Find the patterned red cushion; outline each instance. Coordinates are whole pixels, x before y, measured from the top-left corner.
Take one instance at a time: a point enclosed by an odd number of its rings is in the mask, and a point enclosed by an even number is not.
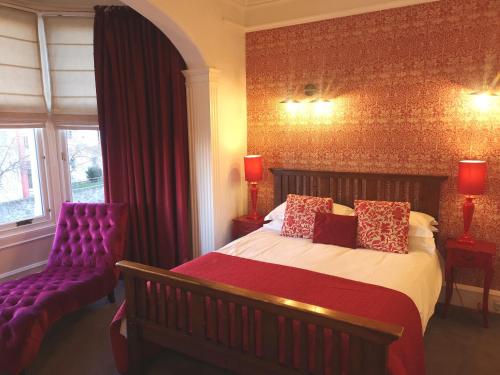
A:
[[[330,198],[324,198],[290,194],[287,197],[287,202],[283,225],[281,232],[281,236],[304,238],[309,239],[313,237],[313,233],[315,216],[316,212],[332,212],[333,204],[333,200]]]
[[[358,218],[357,242],[359,247],[387,252],[407,254],[409,225],[410,203],[406,202],[395,202],[355,200],[355,212]]]

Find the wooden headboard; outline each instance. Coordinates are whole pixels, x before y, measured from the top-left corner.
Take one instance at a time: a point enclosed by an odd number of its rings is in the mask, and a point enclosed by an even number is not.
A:
[[[441,176],[406,175],[318,171],[296,170],[270,168],[274,181],[274,206],[278,205],[285,201],[288,194],[295,194],[326,197],[330,197],[337,203],[353,207],[355,199],[398,201],[410,202],[412,210],[426,213],[439,219],[439,208],[441,185],[448,177]]]

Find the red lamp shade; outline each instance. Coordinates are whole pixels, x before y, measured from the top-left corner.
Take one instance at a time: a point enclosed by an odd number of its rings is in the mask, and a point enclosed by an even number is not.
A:
[[[262,164],[262,155],[249,155],[244,157],[245,175],[245,180],[249,182],[256,182],[262,180],[263,169]]]
[[[459,193],[467,195],[482,195],[485,191],[486,183],[487,165],[485,161],[475,160],[464,160],[459,162],[458,185],[458,189]]]

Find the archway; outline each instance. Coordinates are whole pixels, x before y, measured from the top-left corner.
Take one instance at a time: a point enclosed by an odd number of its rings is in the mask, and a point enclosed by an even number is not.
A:
[[[209,252],[216,248],[215,234],[214,187],[213,169],[214,153],[213,147],[214,141],[213,130],[217,125],[216,105],[217,99],[217,71],[208,67],[205,59],[200,49],[189,36],[174,20],[147,0],[124,0],[123,2],[135,10],[156,25],[170,40],[176,47],[183,57],[187,65],[188,69],[184,72],[186,79],[189,132],[190,177],[191,187],[190,195],[193,238],[193,257]]]

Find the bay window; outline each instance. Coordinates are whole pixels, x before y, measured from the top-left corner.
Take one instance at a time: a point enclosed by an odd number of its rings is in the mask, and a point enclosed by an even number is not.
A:
[[[0,128],[0,229],[7,229],[11,227],[29,223],[49,220],[49,213],[44,149],[42,133],[41,129],[31,128]]]
[[[62,150],[61,155],[66,183],[65,186],[65,193],[68,200],[78,202],[104,202],[103,177],[103,171],[101,151],[100,137],[98,129],[67,129],[61,131],[61,142]]]
[[[95,202],[104,202],[101,148],[97,118],[93,54],[93,15],[72,15],[46,14],[5,4],[0,6],[0,248],[12,236],[20,236],[20,240],[30,240],[25,234],[32,232],[39,236],[40,228],[53,231],[58,210],[62,201]]]

